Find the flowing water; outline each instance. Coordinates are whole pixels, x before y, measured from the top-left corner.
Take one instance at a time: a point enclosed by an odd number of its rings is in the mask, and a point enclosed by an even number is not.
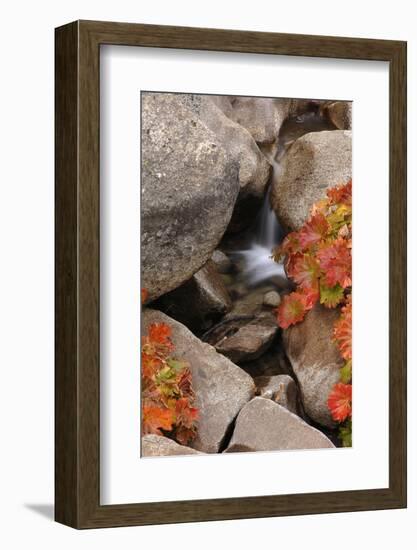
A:
[[[243,263],[242,276],[249,286],[254,286],[275,276],[286,277],[283,265],[274,261],[272,257],[272,251],[281,241],[283,237],[283,233],[275,214],[270,204],[271,181],[268,191],[265,196],[263,204],[255,226],[252,240],[247,249],[239,251],[236,253]],[[273,168],[272,182],[279,175],[280,167],[278,160],[279,152],[278,148],[265,151]]]
[[[247,249],[236,253],[243,262],[242,276],[247,282],[249,286],[254,286],[275,276],[285,277],[285,272],[282,264],[276,263],[271,257],[272,251],[280,241],[282,232],[277,220],[274,212],[270,206],[269,197],[270,190],[265,197],[258,223],[258,230],[254,235],[254,239]]]
[[[236,257],[243,262],[242,277],[250,287],[277,276],[286,279],[283,264],[275,262],[272,258],[272,251],[281,241],[284,236],[282,229],[270,204],[270,193],[273,183],[279,176],[282,169],[280,163],[285,154],[287,149],[295,139],[309,132],[334,129],[333,125],[315,112],[309,112],[303,115],[287,120],[282,127],[279,138],[276,143],[262,148],[263,153],[268,159],[273,169],[272,176],[268,191],[265,196],[262,208],[255,226],[251,240],[245,249],[235,252]]]

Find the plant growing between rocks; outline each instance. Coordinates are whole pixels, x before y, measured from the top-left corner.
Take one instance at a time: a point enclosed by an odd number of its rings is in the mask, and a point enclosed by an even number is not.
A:
[[[148,332],[142,339],[142,348],[141,352],[142,364],[142,434],[166,435],[181,444],[186,445],[196,437],[197,429],[198,409],[193,407],[194,399],[191,372],[187,363],[176,359],[173,354],[174,348],[171,338],[171,329],[166,323],[154,323],[149,326]],[[146,300],[146,291],[142,291],[142,301]]]
[[[278,262],[283,259],[287,275],[296,285],[296,290],[285,296],[276,311],[279,326],[284,329],[302,321],[307,313],[318,302],[326,308],[340,308],[340,316],[334,327],[334,338],[344,362],[340,372],[340,382],[336,383],[328,397],[328,406],[333,420],[339,423],[339,436],[344,446],[351,446],[352,408],[352,345],[351,341],[352,309],[351,293],[352,289],[352,181],[346,184],[328,189],[326,198],[313,205],[309,219],[299,230],[289,233],[273,253],[274,259]]]

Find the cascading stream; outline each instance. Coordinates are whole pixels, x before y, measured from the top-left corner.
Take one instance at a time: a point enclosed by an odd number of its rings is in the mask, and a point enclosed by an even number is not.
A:
[[[268,157],[273,169],[272,181],[267,192],[256,224],[252,241],[247,249],[236,252],[238,258],[242,260],[243,264],[242,276],[249,286],[254,286],[275,276],[286,277],[283,265],[274,261],[272,257],[272,251],[279,244],[283,237],[283,233],[270,203],[270,196],[272,183],[278,175],[280,170],[279,162],[276,160],[279,154],[278,150],[270,151],[263,151]]]
[[[273,169],[272,179],[268,191],[265,196],[262,208],[257,222],[255,226],[254,235],[248,248],[237,252],[235,256],[243,262],[242,276],[249,286],[254,286],[275,276],[279,276],[286,279],[286,275],[283,265],[275,262],[271,257],[272,251],[281,241],[284,235],[275,214],[270,205],[270,194],[273,183],[279,176],[282,169],[280,162],[285,155],[287,149],[293,141],[305,134],[311,132],[333,129],[336,128],[318,112],[318,106],[312,103],[312,110],[302,115],[288,119],[284,124],[275,143],[271,145],[262,146],[262,152],[268,159]]]

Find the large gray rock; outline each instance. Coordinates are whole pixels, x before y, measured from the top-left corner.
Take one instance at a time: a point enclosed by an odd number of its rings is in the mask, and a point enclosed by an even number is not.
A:
[[[227,231],[239,231],[249,224],[253,220],[253,216],[257,211],[265,193],[266,186],[269,180],[271,172],[271,166],[259,149],[254,139],[246,129],[226,116],[220,106],[224,108],[228,100],[226,96],[211,96],[188,94],[181,94],[180,98],[187,109],[193,112],[203,124],[213,132],[231,157],[236,161],[239,167],[239,180],[240,190],[232,218]]]
[[[232,304],[230,297],[221,277],[218,273],[213,262],[210,260],[187,281],[179,287],[163,296],[154,305],[176,320],[184,324],[193,331],[196,332],[209,329],[217,319],[226,313],[231,310]]]
[[[337,101],[326,104],[325,108],[325,112],[328,118],[338,129],[345,130],[352,130],[352,102],[346,101]]]
[[[237,96],[229,96],[229,105],[223,96],[218,103],[219,107],[223,109],[224,113],[235,122],[244,127],[252,136],[257,143],[262,144],[270,144],[277,140],[280,129],[285,120],[294,108],[293,100],[289,99],[273,98],[261,98]]]
[[[259,376],[254,379],[256,386],[256,395],[268,399],[272,400],[295,414],[297,413],[297,387],[294,379],[287,375],[278,375],[274,376]]]
[[[321,424],[328,427],[334,427],[335,424],[331,417],[327,403],[328,396],[334,384],[340,381],[340,367],[344,364],[333,338],[334,323],[340,316],[339,310],[327,309],[317,304],[306,316],[302,322],[292,326],[283,331],[283,341],[288,358],[297,377],[301,391],[301,396],[305,410],[309,417]]]
[[[323,433],[307,424],[300,418],[286,409],[273,401],[260,397],[256,397],[243,407],[237,418],[232,438],[225,452],[262,451],[306,449],[333,448],[333,444]]]
[[[142,278],[141,287],[147,289],[151,300],[175,288],[188,279],[205,264],[221,239],[229,223],[240,187],[238,162],[225,149],[220,139],[191,111],[186,108],[178,97],[172,94],[145,93],[142,98],[142,228],[141,240]]]
[[[184,326],[161,312],[145,308],[142,315],[142,328],[145,332],[151,323],[166,323],[172,328],[172,338],[175,348],[173,356],[188,363],[192,374],[192,382],[196,398],[195,405],[199,411],[199,419],[197,429],[197,438],[189,445],[200,451],[208,453],[215,453],[219,451],[231,425],[242,407],[254,396],[255,386],[251,377],[241,369],[215,350],[211,345],[203,343],[197,338]]]
[[[141,456],[144,457],[172,456],[193,455],[203,454],[187,446],[180,445],[176,442],[168,438],[154,434],[148,434],[142,437]]]
[[[327,188],[346,183],[352,177],[352,148],[350,131],[334,130],[333,131],[311,132],[296,140],[289,149],[283,161],[280,173],[273,183],[271,195],[271,204],[280,222],[289,230],[299,229],[304,222],[309,218],[310,210],[314,203],[325,197]]]

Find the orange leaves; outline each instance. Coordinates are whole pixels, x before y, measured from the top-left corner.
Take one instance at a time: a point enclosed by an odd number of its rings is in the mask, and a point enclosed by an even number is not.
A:
[[[352,179],[347,184],[328,189],[327,196],[331,205],[339,204],[343,204],[351,206],[352,202]]]
[[[147,301],[148,297],[148,293],[147,289],[143,288],[141,290],[141,303],[143,304]]]
[[[155,406],[143,406],[142,417],[143,435],[149,434],[153,434],[162,435],[161,429],[168,431],[172,430],[173,418],[173,412],[169,409],[161,407]]]
[[[328,406],[333,419],[338,422],[342,422],[351,417],[352,411],[352,384],[337,383],[334,386],[328,397]]]
[[[316,259],[312,256],[308,254],[304,254],[297,257],[295,260],[291,270],[291,275],[295,282],[303,289],[307,291],[312,290],[316,292],[318,291],[318,281],[320,274],[320,267]]]
[[[344,359],[348,360],[352,359],[352,305],[351,298],[350,296],[346,304],[342,309],[342,313],[341,316],[335,324],[334,333],[335,340],[337,341],[339,348],[341,354]]]
[[[334,337],[345,363],[340,369],[341,382],[335,385],[329,396],[328,405],[334,420],[341,423],[339,435],[345,446],[351,441],[352,343],[352,307],[351,298],[352,274],[352,181],[328,190],[327,197],[313,205],[310,218],[299,230],[288,234],[274,253],[274,258],[278,261],[285,257],[285,267],[288,277],[292,279],[296,285],[296,291],[284,297],[276,312],[279,326],[284,329],[303,320],[307,312],[319,300],[322,305],[328,308],[341,307],[341,315],[334,327]]]
[[[303,320],[306,313],[312,306],[312,298],[305,294],[300,292],[292,292],[291,294],[284,296],[283,300],[277,311],[277,318],[279,326],[284,329]]]
[[[323,240],[326,236],[329,229],[329,225],[327,221],[325,216],[321,213],[316,213],[311,217],[309,221],[305,223],[299,232],[299,241],[301,246],[303,250],[307,249]]]
[[[327,286],[332,287],[338,284],[344,288],[350,287],[352,283],[351,274],[352,264],[350,243],[347,239],[339,238],[332,243],[326,243],[317,253],[317,257],[326,282]]]
[[[149,328],[149,340],[155,344],[163,346],[172,350],[173,346],[170,338],[171,336],[171,328],[167,325],[163,323],[152,323]]]
[[[284,257],[287,275],[297,284],[296,292],[284,298],[277,312],[279,327],[284,328],[303,320],[305,313],[319,300],[325,307],[332,308],[344,303],[351,290],[352,278],[351,240],[352,226],[351,199],[352,187],[351,182],[328,190],[326,198],[313,205],[310,218],[299,230],[288,234],[273,255],[277,261]]]
[[[198,410],[193,407],[194,397],[191,372],[188,364],[183,361],[171,357],[174,347],[171,337],[172,333],[171,327],[164,323],[152,323],[148,329],[148,334],[142,338],[142,428],[143,435],[150,433],[172,437],[182,444],[186,444],[196,436],[196,423],[198,416]]]

